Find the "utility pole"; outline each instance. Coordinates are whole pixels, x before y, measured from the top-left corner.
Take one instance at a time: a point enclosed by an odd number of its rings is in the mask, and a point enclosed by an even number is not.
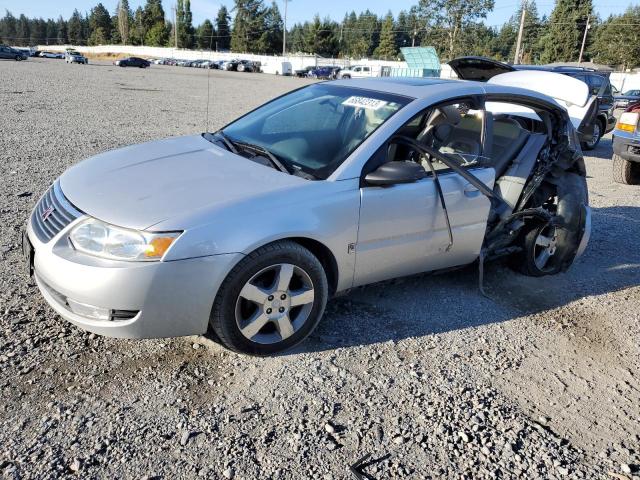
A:
[[[286,54],[286,44],[287,24],[287,10],[288,2],[291,0],[284,0],[285,5],[284,16],[284,22],[283,39],[283,43],[282,52],[283,58]]]
[[[178,35],[177,14],[177,6],[175,5],[171,8],[173,9],[174,17],[174,43],[175,47],[173,48],[177,49],[178,47]]]
[[[590,28],[590,14],[589,16],[588,14],[586,23],[583,37],[579,56],[578,63],[581,63],[584,51],[587,35],[588,31]]]
[[[413,30],[412,41],[412,47],[415,47],[415,39],[417,34],[417,30],[415,29]]]
[[[527,3],[526,0],[522,4],[522,12],[520,22],[519,31],[516,44],[514,60],[514,64],[520,64],[521,54],[520,52],[523,34]]]

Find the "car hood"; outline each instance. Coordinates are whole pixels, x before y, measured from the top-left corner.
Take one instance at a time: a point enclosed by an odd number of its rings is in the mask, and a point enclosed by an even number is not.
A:
[[[208,207],[219,207],[252,197],[302,184],[308,181],[299,177],[288,175],[225,150],[204,139],[201,135],[178,137],[126,147],[100,154],[83,161],[66,171],[60,178],[62,191],[69,201],[86,214],[115,225],[138,229],[145,229],[165,220],[187,215],[197,210]]]

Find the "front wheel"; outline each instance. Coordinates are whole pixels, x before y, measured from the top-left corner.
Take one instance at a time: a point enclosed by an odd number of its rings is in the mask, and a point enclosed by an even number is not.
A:
[[[314,330],[323,314],[328,296],[328,287],[326,275],[321,263],[309,250],[292,241],[281,241],[261,247],[243,259],[229,274],[221,286],[215,299],[210,318],[211,328],[224,345],[234,351],[254,355],[270,355],[290,348],[302,341]]]
[[[15,58],[16,61],[21,61],[22,59],[22,57],[18,55],[16,55]]]
[[[613,178],[615,182],[627,185],[635,185],[640,184],[640,163],[632,162],[622,158],[616,154],[613,157]]]
[[[584,150],[594,150],[599,143],[602,136],[604,132],[604,129],[601,120],[597,120],[593,126],[593,133],[590,139],[586,141],[582,144]]]

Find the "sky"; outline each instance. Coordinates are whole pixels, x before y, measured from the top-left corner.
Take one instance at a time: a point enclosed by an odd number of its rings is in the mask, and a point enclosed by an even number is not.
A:
[[[322,17],[328,16],[334,20],[341,21],[346,11],[354,10],[358,13],[367,8],[377,14],[382,15],[391,10],[395,17],[400,10],[406,10],[419,2],[415,0],[351,0],[347,3],[343,0],[324,0],[320,2],[309,0],[289,0],[287,25],[311,19],[317,12]],[[60,14],[65,18],[70,17],[75,7],[82,12],[88,12],[99,0],[0,0],[0,15],[4,14],[5,8],[17,16],[22,13],[30,17],[57,18]],[[213,20],[220,6],[224,3],[230,10],[234,0],[221,1],[217,0],[191,0],[194,26],[196,26],[207,18]],[[495,8],[485,21],[486,25],[499,26],[509,19],[519,5],[519,0],[495,0]],[[623,12],[628,6],[640,4],[640,0],[594,0],[595,11],[603,19],[610,15]],[[537,4],[540,14],[550,14],[554,4],[554,0],[538,0]],[[175,4],[175,0],[163,0],[163,6],[167,15],[171,17],[171,7]],[[119,0],[100,0],[113,13]],[[146,0],[128,0],[132,9],[144,4]],[[284,14],[284,0],[276,0],[283,16]],[[271,0],[265,0],[266,5]]]

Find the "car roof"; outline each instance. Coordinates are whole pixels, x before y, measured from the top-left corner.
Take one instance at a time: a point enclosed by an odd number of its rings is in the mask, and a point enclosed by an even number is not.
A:
[[[329,81],[332,84],[406,96],[416,99],[427,99],[431,97],[437,100],[441,99],[484,94],[503,94],[528,97],[542,101],[555,106],[559,104],[551,97],[539,92],[518,87],[490,84],[483,82],[427,77],[375,77],[371,78],[340,80]]]
[[[340,80],[331,81],[333,84],[358,88],[373,90],[381,92],[397,94],[417,98],[421,98],[428,97],[432,89],[425,87],[433,87],[438,86],[438,91],[442,88],[449,89],[453,92],[473,84],[477,84],[477,82],[471,82],[455,80],[450,80],[438,78],[400,77],[376,77],[372,78],[367,78]]]

